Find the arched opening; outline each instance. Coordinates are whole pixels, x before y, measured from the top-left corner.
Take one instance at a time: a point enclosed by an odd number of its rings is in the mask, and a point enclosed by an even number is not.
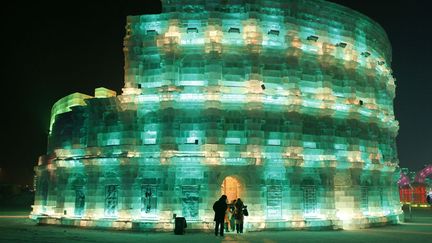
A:
[[[240,181],[236,178],[231,176],[227,176],[223,181],[221,187],[221,193],[226,195],[229,203],[230,203],[234,200],[241,197],[242,193],[241,190],[241,186]]]

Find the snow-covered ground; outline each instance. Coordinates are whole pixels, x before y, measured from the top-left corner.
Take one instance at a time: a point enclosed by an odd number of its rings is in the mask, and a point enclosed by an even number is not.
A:
[[[424,243],[429,242],[432,237],[432,208],[426,209],[414,209],[412,220],[406,215],[408,222],[395,226],[390,226],[366,229],[362,230],[340,231],[284,231],[262,232],[249,232],[239,235],[231,233],[226,233],[225,237],[217,237],[210,233],[187,233],[184,235],[175,235],[172,233],[150,233],[123,231],[116,231],[87,229],[53,226],[39,226],[29,219],[25,217],[26,212],[0,212],[0,242],[41,242],[45,243],[54,242],[101,242],[105,243],[112,242],[156,242],[160,243],[171,242],[185,242],[189,243],[202,242],[206,243],[217,242],[227,242],[231,243],[242,242],[263,242],[267,243],[282,242],[375,242],[383,243],[386,242],[419,242]]]

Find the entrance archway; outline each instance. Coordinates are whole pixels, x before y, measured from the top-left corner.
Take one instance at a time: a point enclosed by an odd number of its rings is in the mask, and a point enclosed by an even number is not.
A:
[[[241,184],[239,180],[235,177],[231,176],[227,176],[223,181],[221,185],[221,193],[226,195],[229,203],[230,203],[234,200],[241,197],[242,193],[241,188]]]

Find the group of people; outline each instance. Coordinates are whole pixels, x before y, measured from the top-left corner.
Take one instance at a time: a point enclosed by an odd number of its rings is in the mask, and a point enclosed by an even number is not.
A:
[[[244,216],[248,216],[247,210],[247,206],[244,204],[240,198],[237,199],[228,204],[226,195],[222,195],[220,199],[214,203],[213,208],[215,215],[214,219],[215,223],[215,235],[218,236],[218,234],[223,237],[224,233],[224,228],[228,232],[235,229],[237,233],[243,233]]]

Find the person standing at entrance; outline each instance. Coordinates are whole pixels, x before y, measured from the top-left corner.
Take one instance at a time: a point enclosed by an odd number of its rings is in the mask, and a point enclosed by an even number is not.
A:
[[[230,228],[231,226],[230,230],[233,231],[235,230],[235,225],[236,227],[235,220],[235,206],[236,200],[233,200],[228,206],[231,216],[230,221]]]
[[[213,208],[213,209],[215,213],[214,222],[215,220],[215,235],[218,236],[218,231],[221,237],[222,236],[224,235],[224,220],[227,208],[227,197],[226,195],[222,195],[219,200],[214,203]]]
[[[235,213],[236,229],[237,233],[243,233],[243,229],[244,219],[243,209],[245,208],[244,204],[240,198],[238,198],[235,204]]]
[[[227,205],[227,208],[224,219],[224,223],[225,231],[228,232],[229,232],[231,227],[230,224],[230,218],[232,217],[229,207],[229,205]]]

